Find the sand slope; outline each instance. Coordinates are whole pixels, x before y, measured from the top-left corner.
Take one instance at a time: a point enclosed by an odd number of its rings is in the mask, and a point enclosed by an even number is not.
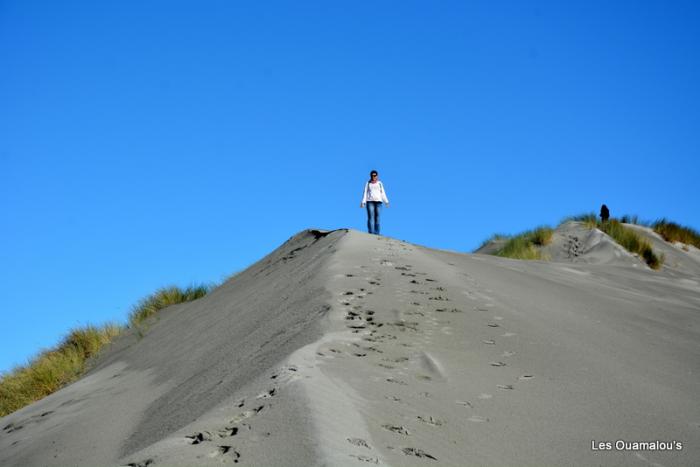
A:
[[[668,266],[658,272],[623,262],[528,262],[434,250],[358,232],[341,230],[328,233],[305,231],[293,237],[280,248],[203,299],[165,310],[143,337],[128,336],[115,345],[85,378],[45,399],[0,420],[0,465],[534,465],[699,465],[700,459],[700,280],[692,254],[675,247],[684,267]],[[593,451],[590,443],[620,440],[682,442],[682,451]]]

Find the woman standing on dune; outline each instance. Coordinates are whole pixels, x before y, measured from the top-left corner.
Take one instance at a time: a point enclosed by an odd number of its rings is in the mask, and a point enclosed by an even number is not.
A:
[[[368,233],[379,235],[380,231],[380,208],[384,202],[388,208],[389,204],[382,182],[378,178],[378,173],[375,169],[370,172],[370,179],[365,185],[363,196],[360,206],[362,209],[366,205],[368,221],[367,221]]]

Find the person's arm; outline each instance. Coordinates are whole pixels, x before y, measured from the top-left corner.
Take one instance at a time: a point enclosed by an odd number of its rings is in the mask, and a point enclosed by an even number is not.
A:
[[[363,195],[360,206],[361,208],[364,207],[367,200],[368,183],[366,183],[364,187]]]
[[[383,185],[384,184],[380,182],[380,186],[381,194],[383,201],[387,206],[388,208],[389,202],[389,201],[386,195]]]

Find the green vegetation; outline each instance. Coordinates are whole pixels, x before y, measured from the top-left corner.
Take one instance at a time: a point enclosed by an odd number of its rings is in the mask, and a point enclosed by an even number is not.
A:
[[[477,250],[482,248],[488,245],[489,243],[494,242],[500,241],[508,238],[508,236],[503,234],[495,234],[490,237],[484,240],[481,244],[477,249]]]
[[[660,234],[667,242],[679,242],[700,248],[700,233],[692,228],[683,226],[665,219],[661,219],[653,223],[652,226],[653,230]]]
[[[498,256],[516,259],[535,260],[544,259],[539,247],[549,244],[551,241],[553,233],[553,229],[543,226],[530,231],[527,231],[508,239],[504,246],[495,254]]]
[[[644,239],[636,232],[629,228],[625,227],[617,220],[612,219],[607,222],[598,222],[597,228],[606,233],[619,244],[632,253],[639,254],[652,269],[660,269],[663,263],[664,259],[663,255],[658,256],[654,253],[650,243]]]
[[[611,219],[606,222],[602,222],[594,212],[568,217],[561,222],[574,221],[582,222],[586,228],[590,229],[597,228],[607,234],[619,244],[632,253],[640,255],[649,266],[653,269],[660,269],[663,263],[664,259],[663,255],[657,255],[654,252],[650,243],[633,230],[622,225],[623,223],[650,226],[651,222],[641,221],[637,215],[624,215],[619,220]],[[655,225],[662,221],[657,221]]]
[[[76,380],[85,373],[89,366],[90,359],[95,356],[107,345],[128,328],[138,327],[148,318],[169,305],[191,301],[206,295],[214,286],[192,286],[182,289],[173,286],[160,289],[142,300],[133,308],[129,318],[129,326],[123,326],[111,323],[100,327],[89,325],[83,328],[73,330],[54,348],[42,352],[25,366],[18,367],[0,377],[0,418],[48,395],[58,390]]]
[[[112,341],[121,331],[121,327],[114,324],[108,324],[100,328],[92,326],[79,329],[72,330],[56,348],[43,352],[26,366],[17,368],[0,379],[0,416],[4,416],[54,392],[78,378],[84,372],[86,360],[97,354],[102,347]]]
[[[619,222],[629,224],[641,225],[645,226],[649,226],[650,223],[647,221],[643,221],[639,219],[638,215],[633,215],[625,214],[619,218]]]
[[[174,286],[162,288],[141,300],[132,310],[129,317],[129,327],[135,327],[141,325],[146,319],[154,315],[162,309],[174,304],[182,303],[197,299],[202,297],[210,291],[212,287],[203,285],[199,286],[190,286],[184,289]]]
[[[571,221],[582,222],[586,228],[591,229],[596,228],[598,223],[597,215],[593,212],[589,212],[591,213],[586,213],[568,217],[562,220],[559,225],[561,225],[566,222]]]

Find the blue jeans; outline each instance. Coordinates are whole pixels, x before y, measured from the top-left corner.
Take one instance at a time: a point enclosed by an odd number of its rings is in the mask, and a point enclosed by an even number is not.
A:
[[[369,233],[379,235],[380,231],[380,209],[382,205],[382,202],[374,201],[367,201],[366,203],[367,217],[368,215],[367,225]]]

